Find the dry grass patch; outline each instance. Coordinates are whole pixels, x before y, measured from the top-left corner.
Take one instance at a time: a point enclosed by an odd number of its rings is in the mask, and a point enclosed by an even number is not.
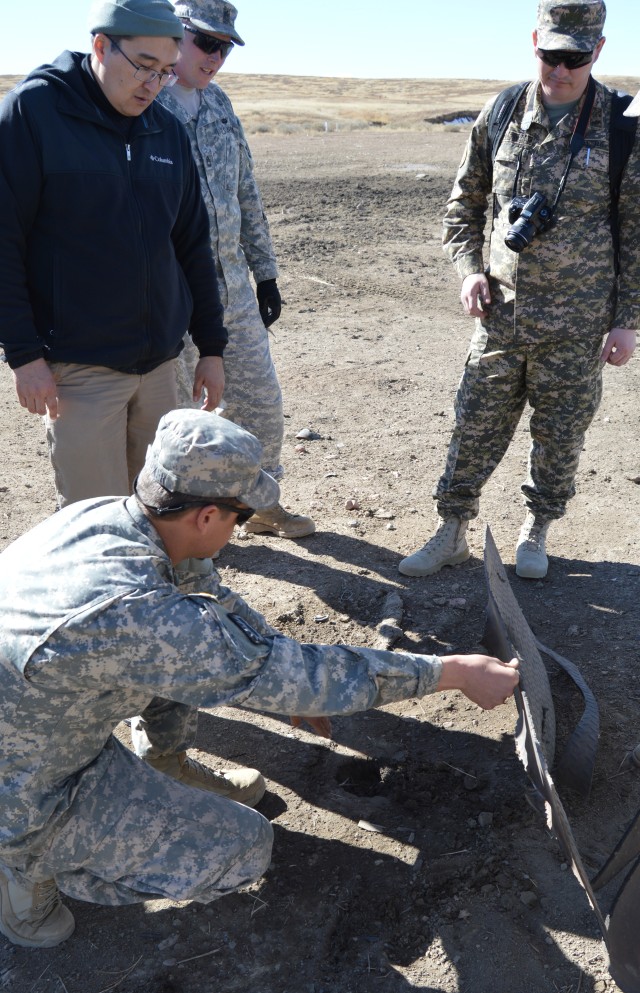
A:
[[[237,74],[224,72],[220,77],[221,85],[229,94],[247,132],[280,132],[354,130],[364,128],[385,128],[401,130],[430,129],[449,117],[475,117],[486,100],[512,81],[496,80],[436,79],[364,79]],[[640,77],[603,77],[603,81],[618,88],[634,93],[640,88]],[[20,76],[0,76],[0,97],[19,81]]]
[[[19,82],[22,77],[18,75],[2,75],[0,78],[0,98],[2,97]]]
[[[447,117],[476,116],[484,102],[514,80],[398,79],[391,80],[232,74],[224,72],[220,77],[221,85],[228,92],[247,131],[318,130],[346,130],[364,127],[384,127],[392,129],[429,129]],[[635,93],[640,87],[640,79],[636,77],[602,77],[607,84]]]

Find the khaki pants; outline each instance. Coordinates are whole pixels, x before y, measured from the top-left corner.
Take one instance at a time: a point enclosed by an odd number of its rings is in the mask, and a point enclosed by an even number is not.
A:
[[[133,480],[142,467],[148,445],[152,442],[160,417],[177,406],[174,360],[170,360],[143,376],[118,372],[105,367],[65,363],[51,363],[51,370],[58,386],[59,416],[54,422],[47,415],[44,419],[59,508],[80,500],[102,496],[130,494]]]

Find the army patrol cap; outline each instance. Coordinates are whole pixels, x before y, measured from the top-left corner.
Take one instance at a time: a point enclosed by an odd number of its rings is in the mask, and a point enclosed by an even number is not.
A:
[[[589,52],[594,50],[598,42],[602,38],[606,15],[606,8],[603,0],[582,0],[582,2],[558,2],[558,0],[540,0],[537,13],[537,47],[543,50],[555,50]]]
[[[280,491],[279,486],[275,479],[261,469],[262,447],[257,438],[232,422],[215,414],[200,410],[180,409],[171,411],[161,418],[153,443],[147,449],[145,468],[155,480],[169,491],[213,500],[233,497],[255,510],[265,509],[277,503]]]
[[[183,24],[175,14],[173,5],[167,0],[96,0],[90,10],[88,22],[90,34],[103,33],[107,35],[130,37],[169,37],[178,40],[183,38],[184,34]]]
[[[625,111],[624,116],[634,117],[635,116],[640,116],[640,91],[633,100]]]
[[[238,12],[235,6],[225,0],[178,0],[175,5],[175,11],[178,16],[189,20],[194,27],[202,31],[229,36],[237,45],[244,46],[244,42],[235,29],[235,20]]]

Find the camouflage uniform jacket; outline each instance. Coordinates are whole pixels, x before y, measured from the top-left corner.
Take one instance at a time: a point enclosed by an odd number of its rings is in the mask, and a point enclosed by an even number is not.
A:
[[[558,339],[594,340],[616,327],[636,329],[640,326],[640,231],[636,220],[640,198],[640,142],[636,142],[622,182],[619,204],[620,228],[620,279],[616,288],[610,216],[609,155],[610,89],[596,82],[596,96],[584,146],[574,160],[557,210],[557,221],[551,229],[536,236],[521,254],[513,253],[503,242],[509,225],[508,204],[514,195],[544,194],[553,203],[568,160],[569,144],[582,103],[552,129],[540,97],[538,83],[534,82],[524,91],[492,165],[487,126],[492,100],[482,110],[471,132],[444,217],[444,247],[461,277],[485,271],[483,253],[489,196],[493,200],[487,271],[492,299],[487,319],[482,319],[496,339],[506,342],[534,343]]]
[[[106,771],[113,750],[103,748],[118,722],[140,712],[157,696],[204,708],[235,704],[251,709],[292,714],[345,714],[434,691],[442,668],[437,658],[341,646],[302,645],[279,634],[229,590],[219,587],[219,596],[186,594],[176,586],[176,575],[158,534],[133,497],[126,499],[103,498],[70,505],[13,543],[0,555],[0,857],[15,865],[21,854],[44,855],[48,838],[59,829],[71,802],[89,797]]]
[[[230,302],[249,285],[247,265],[257,282],[278,277],[278,271],[268,225],[258,187],[254,176],[252,156],[241,124],[228,97],[217,84],[212,83],[202,91],[198,116],[195,121],[168,88],[161,91],[158,100],[184,124],[188,133],[200,178],[203,198],[210,218],[211,238],[219,278],[226,286]]]

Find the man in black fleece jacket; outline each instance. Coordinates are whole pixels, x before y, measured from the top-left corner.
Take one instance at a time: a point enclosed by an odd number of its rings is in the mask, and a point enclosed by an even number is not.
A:
[[[162,414],[176,406],[174,362],[187,329],[201,353],[193,387],[207,391],[207,409],[213,410],[221,399],[224,383],[222,356],[227,338],[209,239],[209,224],[187,135],[174,116],[153,102],[161,87],[172,84],[183,28],[168,0],[115,0],[95,4],[90,14],[91,54],[65,52],[52,63],[34,70],[5,100],[0,109],[0,337],[22,407],[44,416],[60,506],[89,497],[128,493]]]

